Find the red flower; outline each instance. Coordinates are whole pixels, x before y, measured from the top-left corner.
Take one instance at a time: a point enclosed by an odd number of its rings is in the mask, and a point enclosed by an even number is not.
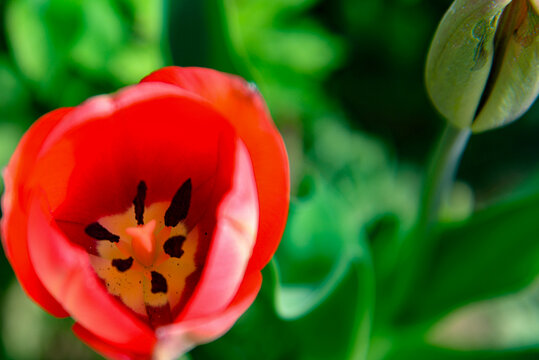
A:
[[[27,293],[47,311],[59,317],[72,316],[76,322],[73,329],[82,340],[109,358],[120,359],[172,358],[199,344],[213,340],[226,332],[254,300],[261,284],[261,271],[276,250],[285,225],[289,198],[289,172],[285,148],[261,97],[243,79],[206,69],[169,67],[151,74],[139,84],[112,95],[95,97],[76,107],[56,110],[40,118],[22,139],[4,174],[6,190],[2,203],[4,214],[2,229],[3,246],[19,280]]]

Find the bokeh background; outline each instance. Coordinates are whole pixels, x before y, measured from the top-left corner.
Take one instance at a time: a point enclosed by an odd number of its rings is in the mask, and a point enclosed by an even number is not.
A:
[[[462,161],[455,186],[443,205],[440,223],[419,278],[403,298],[393,299],[392,275],[398,270],[398,248],[415,223],[424,170],[444,123],[431,104],[425,91],[423,71],[429,42],[450,0],[0,0],[0,167],[5,165],[24,131],[41,115],[57,107],[76,105],[91,96],[114,91],[165,65],[210,67],[243,76],[260,89],[285,140],[290,157],[292,180],[292,205],[287,229],[275,261],[266,269],[263,290],[252,307],[229,333],[216,342],[196,348],[184,359],[397,359],[539,359],[539,246],[539,107],[534,105],[524,117],[510,126],[472,137]],[[36,306],[23,294],[4,255],[0,253],[0,358],[19,360],[42,359],[100,359],[71,334],[72,320],[52,318]]]

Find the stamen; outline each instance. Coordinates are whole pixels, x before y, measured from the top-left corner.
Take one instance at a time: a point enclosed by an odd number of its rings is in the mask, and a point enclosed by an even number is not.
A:
[[[133,263],[133,259],[134,258],[130,257],[127,259],[113,259],[112,262],[112,266],[113,266],[120,272],[124,272],[130,269]]]
[[[183,236],[179,235],[180,236],[174,236],[168,239],[164,244],[163,248],[166,254],[167,254],[171,257],[176,258],[181,258],[181,257],[184,253],[185,252],[181,249],[183,244],[187,237]]]
[[[190,204],[192,188],[191,180],[190,178],[186,181],[185,181],[174,196],[170,205],[165,214],[165,225],[172,227],[176,226],[180,221],[184,220],[187,216]]]
[[[101,225],[96,222],[89,225],[85,228],[85,233],[91,237],[97,240],[107,240],[113,243],[115,243],[119,242],[120,238],[118,235],[113,234]]]
[[[144,181],[140,181],[140,183],[138,184],[136,197],[134,198],[133,202],[135,209],[135,216],[138,225],[143,225],[144,223],[143,214],[144,216],[145,198],[146,198],[147,186]]]
[[[127,207],[123,213],[104,216],[93,223],[86,223],[79,228],[93,238],[86,238],[95,249],[90,255],[91,264],[99,278],[103,281],[109,293],[117,297],[128,307],[143,318],[153,328],[170,324],[186,305],[195,289],[201,270],[200,261],[197,257],[200,229],[195,225],[189,230],[184,220],[193,215],[190,206],[192,194],[192,179],[186,178],[172,199],[149,203],[152,191],[143,180],[138,182],[136,194],[130,194],[133,206]]]
[[[168,291],[168,287],[167,282],[164,276],[159,273],[155,271],[151,271],[151,292],[155,294],[160,292],[165,293]]]

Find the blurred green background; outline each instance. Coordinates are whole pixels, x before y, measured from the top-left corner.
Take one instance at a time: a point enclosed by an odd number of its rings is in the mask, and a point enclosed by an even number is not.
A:
[[[443,206],[440,222],[429,238],[426,260],[418,265],[420,276],[396,296],[395,274],[401,272],[400,247],[415,223],[424,169],[444,123],[430,103],[423,84],[423,67],[431,38],[450,1],[395,0],[0,0],[0,167],[6,164],[22,133],[43,113],[58,107],[76,105],[91,96],[115,91],[120,87],[138,82],[145,75],[165,65],[203,66],[241,75],[258,85],[286,142],[291,164],[292,204],[286,232],[275,259],[264,271],[264,286],[254,305],[221,340],[196,348],[185,359],[396,359],[539,359],[539,174],[539,106],[532,107],[524,117],[510,126],[472,137],[458,173],[458,180]],[[4,255],[0,257],[0,357],[11,359],[96,359],[100,358],[76,339],[70,332],[71,320],[58,320],[46,314],[24,296]]]

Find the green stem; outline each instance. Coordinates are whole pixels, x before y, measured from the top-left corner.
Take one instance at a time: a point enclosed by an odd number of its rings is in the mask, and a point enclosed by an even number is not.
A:
[[[472,132],[468,129],[459,129],[447,123],[430,163],[423,188],[423,191],[417,226],[417,230],[421,234],[425,234],[438,219],[441,203],[443,198],[451,188],[459,162]],[[419,245],[417,241],[415,243]]]
[[[352,331],[353,336],[350,344],[350,348],[346,359],[351,360],[366,360],[368,356],[371,334],[373,323],[375,299],[375,290],[374,271],[371,254],[356,254],[353,260],[349,260],[349,264],[352,268],[351,270],[356,272],[357,280],[360,285],[358,289],[358,295],[362,300],[356,302],[354,329]]]
[[[388,316],[398,316],[398,311],[405,305],[414,283],[426,261],[433,245],[429,236],[432,229],[438,220],[443,197],[446,196],[452,185],[460,159],[465,149],[471,133],[470,129],[459,129],[447,123],[429,165],[424,183],[417,223],[413,232],[403,241],[399,262],[396,267],[399,271],[396,275],[396,281],[393,285],[393,295],[389,307]]]

